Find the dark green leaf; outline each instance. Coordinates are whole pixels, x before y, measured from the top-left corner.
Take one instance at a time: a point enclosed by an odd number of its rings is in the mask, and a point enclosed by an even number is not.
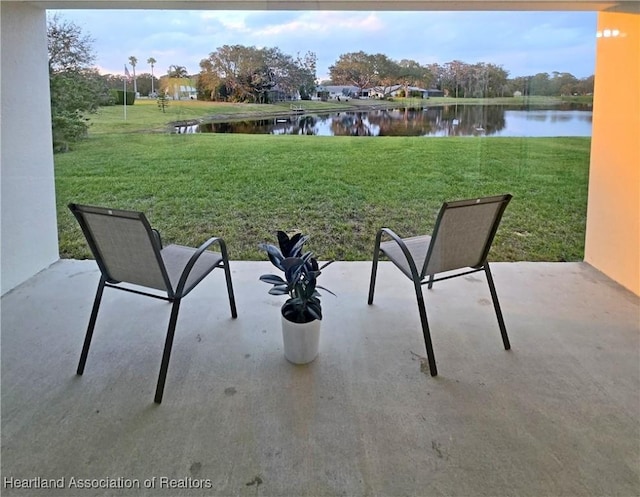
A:
[[[322,314],[321,307],[318,303],[317,306],[314,302],[314,304],[309,304],[307,307],[307,313],[314,317],[314,319],[322,320]]]
[[[272,295],[288,295],[289,291],[288,293],[287,287],[283,286],[277,286],[272,288],[271,288],[268,293]]]
[[[319,285],[315,288],[321,289],[331,294],[331,295],[338,296],[330,290],[322,286]]]
[[[274,284],[281,284],[286,285],[286,281],[281,278],[280,276],[271,274],[267,274],[260,276],[260,280],[267,283]]]

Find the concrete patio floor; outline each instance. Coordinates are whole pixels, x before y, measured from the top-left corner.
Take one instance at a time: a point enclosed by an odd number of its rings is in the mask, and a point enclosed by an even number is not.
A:
[[[492,268],[513,350],[504,351],[484,275],[477,274],[442,282],[425,292],[439,376],[429,377],[412,284],[389,263],[381,263],[374,306],[366,305],[370,262],[339,262],[326,269],[321,282],[338,295],[323,297],[324,315],[319,358],[307,366],[295,366],[284,360],[278,311],[283,299],[266,294],[269,287],[256,278],[273,269],[268,262],[231,262],[239,317],[231,320],[222,271],[216,271],[183,301],[162,405],[152,403],[169,313],[168,303],[106,289],[84,377],[74,375],[99,275],[94,261],[62,260],[1,298],[2,496],[339,496],[640,496],[640,299],[584,263],[498,263]],[[18,489],[17,485],[41,486],[48,481],[62,488]]]

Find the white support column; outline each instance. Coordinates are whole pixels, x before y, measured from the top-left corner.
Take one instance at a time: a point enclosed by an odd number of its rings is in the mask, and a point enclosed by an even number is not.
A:
[[[0,98],[1,102],[0,155],[1,206],[0,241],[0,291],[4,294],[59,259],[52,144],[46,27],[46,11],[31,4],[2,1],[0,5],[1,29],[0,33],[1,51]]]

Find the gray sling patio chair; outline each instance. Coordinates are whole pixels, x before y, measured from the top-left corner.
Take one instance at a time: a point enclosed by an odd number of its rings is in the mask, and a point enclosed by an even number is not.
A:
[[[78,221],[101,272],[101,276],[94,302],[77,371],[78,376],[83,374],[104,288],[107,287],[160,299],[172,303],[171,311],[154,401],[161,404],[181,299],[188,294],[215,268],[221,267],[225,270],[226,283],[232,317],[236,318],[237,314],[226,246],[222,238],[211,237],[197,249],[178,245],[169,245],[163,248],[159,231],[152,229],[144,213],[75,204],[69,204],[69,208]],[[220,254],[206,249],[215,245],[219,246]]]
[[[510,350],[510,345],[487,257],[504,211],[512,197],[509,193],[505,195],[450,202],[445,202],[440,209],[432,235],[401,238],[389,228],[381,228],[376,236],[368,300],[369,305],[373,304],[374,291],[379,257],[381,252],[412,281],[414,285],[431,376],[437,376],[437,370],[421,285],[428,284],[429,290],[435,282],[461,276],[480,271],[485,271],[505,350]],[[382,235],[387,235],[392,240],[381,242]],[[435,277],[441,273],[448,273],[443,276]]]

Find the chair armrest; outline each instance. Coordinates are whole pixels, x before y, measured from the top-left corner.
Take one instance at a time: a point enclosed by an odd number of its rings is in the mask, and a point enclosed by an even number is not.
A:
[[[398,236],[394,231],[389,228],[382,227],[379,231],[376,237],[376,247],[379,248],[381,240],[383,233],[390,237],[393,241],[397,243],[406,259],[412,275],[412,279],[416,282],[421,280],[420,275],[419,275],[412,256],[408,248],[401,237]]]
[[[162,239],[160,232],[156,229],[153,228],[151,229],[154,237],[154,239],[158,246],[159,251],[160,250],[163,248]]]
[[[176,289],[176,295],[182,296],[183,291],[190,273],[200,256],[212,245],[219,244],[222,256],[222,260],[226,265],[228,262],[228,258],[226,245],[223,239],[219,237],[212,237],[199,246],[190,258],[182,272],[181,276]]]

